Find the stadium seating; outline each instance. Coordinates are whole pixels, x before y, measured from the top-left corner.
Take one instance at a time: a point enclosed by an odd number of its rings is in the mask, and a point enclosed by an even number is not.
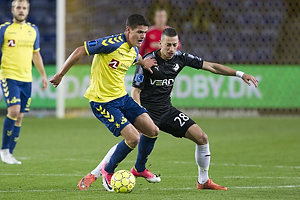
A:
[[[228,0],[224,1],[214,0],[205,0],[216,10],[220,11],[221,18],[218,22],[212,15],[211,20],[207,20],[207,32],[194,32],[193,22],[184,19],[184,17],[191,5],[198,0],[192,0],[188,1],[171,1],[172,4],[181,8],[176,15],[179,19],[178,27],[173,27],[179,30],[182,43],[182,49],[190,53],[198,55],[206,60],[235,63],[241,62],[250,63],[272,63],[275,54],[283,24],[287,16],[287,3],[283,0]],[[135,1],[121,0],[112,4],[110,0],[92,1],[85,2],[77,0],[67,0],[67,54],[80,44],[79,41],[89,40],[124,31],[124,19],[132,12],[145,13],[153,1]],[[55,64],[56,18],[56,0],[31,0],[31,11],[28,20],[38,25],[41,35],[41,49],[46,49],[41,51],[46,64]],[[0,0],[0,4],[1,10],[0,15],[1,23],[11,19],[10,6],[10,1]]]

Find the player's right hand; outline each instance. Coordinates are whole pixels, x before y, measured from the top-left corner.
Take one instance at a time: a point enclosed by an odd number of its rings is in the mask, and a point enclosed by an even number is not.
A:
[[[49,82],[56,88],[60,83],[62,79],[63,76],[60,74],[58,73],[57,72]]]
[[[47,77],[45,76],[42,77],[42,81],[43,87],[42,85],[42,90],[45,90],[48,86]]]
[[[259,82],[254,76],[246,74],[244,74],[242,78],[244,82],[245,82],[250,86],[251,85],[249,81],[250,81],[255,85],[253,86],[258,87],[258,82]]]
[[[149,58],[151,57],[144,59],[143,62],[142,66],[143,68],[148,70],[151,74],[153,74],[153,70],[152,72],[151,67],[156,66],[157,66],[157,61],[153,58]]]

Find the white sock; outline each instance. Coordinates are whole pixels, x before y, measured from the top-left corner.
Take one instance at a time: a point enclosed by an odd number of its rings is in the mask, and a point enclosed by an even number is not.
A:
[[[200,184],[204,184],[209,178],[208,173],[210,162],[210,156],[209,143],[208,143],[204,145],[196,145],[195,156],[196,162],[198,166],[198,181]]]
[[[103,159],[99,164],[91,173],[91,174],[95,175],[95,177],[99,178],[97,177],[101,176],[101,167],[106,163],[108,163],[118,144],[117,144],[113,146],[108,152]]]

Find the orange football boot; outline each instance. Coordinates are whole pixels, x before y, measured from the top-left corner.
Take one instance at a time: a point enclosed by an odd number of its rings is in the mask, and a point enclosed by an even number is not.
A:
[[[214,183],[211,179],[208,179],[206,183],[202,184],[201,185],[198,181],[197,184],[197,189],[200,190],[204,189],[219,190],[227,190],[227,188]]]
[[[80,180],[77,186],[78,186],[79,190],[86,190],[96,179],[97,181],[97,177],[94,177],[96,176],[90,173],[87,174],[87,175]]]

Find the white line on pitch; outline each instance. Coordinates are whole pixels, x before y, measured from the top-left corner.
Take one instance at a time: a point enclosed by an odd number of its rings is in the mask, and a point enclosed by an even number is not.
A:
[[[266,167],[285,168],[298,169],[300,169],[300,166],[276,166],[258,165],[240,164],[228,164],[226,163],[222,164],[210,163],[210,165],[219,166],[231,166],[248,167],[255,167],[259,168]],[[69,158],[67,159],[46,159],[49,160],[59,160],[72,161],[76,161],[93,162],[97,162],[97,160],[85,159],[75,159]],[[176,161],[169,161],[169,163],[176,164],[195,164],[195,162]],[[21,160],[28,160],[32,159],[41,160],[46,160],[43,158],[37,158],[23,157],[18,158]],[[122,162],[127,163],[133,163],[136,161],[134,160],[125,160]],[[100,163],[100,160],[99,161]]]
[[[287,185],[285,186],[267,186],[243,187],[228,187],[229,191],[231,189],[264,189],[281,188],[293,188],[300,187],[300,185]],[[0,193],[9,193],[26,192],[67,192],[78,191],[76,190],[11,190],[7,191],[3,190],[0,190]],[[153,188],[152,190],[188,190],[196,190],[196,188]],[[103,189],[88,189],[91,190],[105,190]],[[151,188],[144,188],[141,190],[148,190]]]
[[[21,174],[17,173],[19,174],[6,173],[2,174],[0,172],[0,176],[75,176],[82,177],[85,175],[71,174]]]
[[[288,185],[286,186],[263,186],[247,187],[232,187],[230,188],[243,189],[263,189],[267,188],[265,189],[278,188],[293,188],[300,187],[300,185]]]
[[[223,177],[215,177],[213,178],[218,178],[233,179],[240,179],[238,178],[243,179],[300,179],[300,177],[259,177],[243,176],[227,176]]]
[[[228,163],[222,164],[210,163],[210,165],[219,166],[232,166],[247,167],[259,167],[257,168],[266,167],[270,167],[281,168],[285,168],[300,169],[300,166],[274,166],[260,165],[256,165],[240,164],[226,164]],[[175,162],[170,162],[168,163],[179,164],[194,164],[194,162],[174,161]]]
[[[228,179],[300,179],[300,177],[261,177],[241,176],[227,176],[223,177],[213,177],[216,178],[223,179],[221,178]],[[22,174],[18,173],[18,174],[9,173],[5,173],[1,174],[0,172],[0,176],[54,176],[52,177],[59,176],[65,176],[82,177],[85,175],[73,174]],[[189,178],[198,177],[196,176],[162,176],[164,175],[160,176],[166,178],[172,177]]]

